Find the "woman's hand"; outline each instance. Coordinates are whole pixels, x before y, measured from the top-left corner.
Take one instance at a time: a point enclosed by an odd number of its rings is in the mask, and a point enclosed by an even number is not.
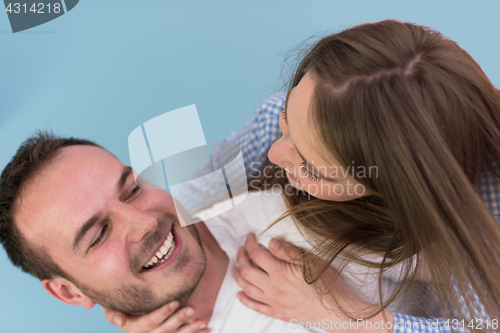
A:
[[[350,321],[337,306],[332,306],[328,298],[321,300],[314,291],[314,286],[307,284],[303,278],[301,266],[293,262],[293,258],[298,257],[298,249],[291,244],[273,239],[269,243],[269,252],[261,247],[257,242],[253,234],[249,234],[246,239],[245,246],[239,249],[237,258],[239,267],[233,269],[233,275],[236,281],[242,289],[237,295],[240,301],[248,307],[262,314],[288,322],[295,320],[302,323],[311,322],[321,322],[325,319],[334,323],[338,322],[342,323]],[[331,292],[336,294],[336,300],[344,309],[352,314],[359,311],[357,318],[364,317],[369,310],[373,312],[374,308],[349,289],[339,276],[332,280]],[[326,274],[333,277],[338,273],[331,267]],[[383,320],[383,315],[379,314],[372,320]],[[250,260],[251,258],[261,269],[253,266]],[[392,314],[386,310],[387,318],[392,319]]]
[[[273,239],[268,243],[271,253],[261,247],[257,242],[254,234],[248,234],[245,245],[239,249],[237,258],[238,267],[233,269],[233,276],[243,290],[237,294],[240,301],[248,307],[262,314],[288,322],[293,319],[300,321],[311,321],[315,318],[319,309],[324,314],[324,307],[315,294],[312,286],[305,282],[299,266],[294,263],[291,258],[297,257],[298,251],[293,245]],[[250,260],[251,258],[261,269],[253,266]]]
[[[196,311],[193,306],[186,307],[174,312],[180,304],[177,301],[164,305],[164,306],[148,314],[138,316],[126,315],[120,312],[113,311],[103,307],[103,309],[106,319],[111,323],[119,327],[127,333],[208,333],[207,320],[199,320],[193,321],[193,317]]]

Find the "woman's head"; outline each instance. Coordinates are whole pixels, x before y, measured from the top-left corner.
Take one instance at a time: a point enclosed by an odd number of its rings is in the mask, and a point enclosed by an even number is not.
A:
[[[279,122],[282,133],[281,138],[274,143],[269,152],[269,159],[274,163],[286,169],[288,179],[291,185],[307,192],[320,199],[336,201],[343,201],[355,199],[369,194],[364,185],[360,184],[353,179],[352,174],[357,172],[361,175],[362,170],[356,170],[353,165],[344,166],[338,162],[331,152],[326,155],[314,124],[309,121],[317,82],[311,73],[306,73],[298,84],[290,90],[287,100],[287,107],[283,109]]]
[[[280,117],[279,124],[282,131],[282,137],[274,143],[269,152],[269,157],[271,161],[287,170],[287,176],[290,183],[297,188],[301,189],[320,199],[336,201],[343,201],[366,195],[366,191],[363,185],[356,183],[350,175],[350,165],[346,169],[332,156],[326,156],[321,151],[321,144],[314,126],[309,120],[313,101],[316,82],[310,73],[307,73],[289,93],[286,109],[284,108]]]
[[[493,166],[493,161],[500,161],[500,95],[476,62],[454,42],[431,29],[413,24],[394,21],[384,21],[363,25],[323,38],[313,46],[299,64],[292,80],[285,111],[280,120],[283,135],[270,150],[269,159],[287,170],[290,183],[320,199],[305,200],[300,194],[291,199],[291,213],[317,245],[315,249],[329,263],[348,248],[381,254],[384,258],[381,270],[415,255],[423,256],[441,298],[457,308],[459,301],[452,287],[457,287],[464,296],[473,288],[490,315],[499,315],[500,293],[500,228],[477,194],[477,183],[482,173],[489,171],[499,180],[500,174]],[[325,266],[304,275],[308,281],[314,280],[325,270]],[[409,263],[405,271],[407,278],[417,270]],[[355,253],[346,253],[353,260],[359,260]],[[305,255],[306,260],[315,261],[314,256]],[[474,304],[469,294],[465,303]],[[315,176],[332,178],[317,180]]]
[[[429,158],[422,167],[432,167],[436,162],[429,155],[439,160],[443,153],[449,153],[471,181],[476,182],[486,151],[498,154],[498,147],[489,146],[493,139],[491,135],[499,126],[498,111],[498,93],[474,60],[454,42],[431,29],[413,24],[394,21],[384,21],[379,23],[361,25],[323,39],[313,46],[301,62],[292,80],[285,108],[279,123],[284,135],[274,144],[269,153],[270,160],[286,169],[291,184],[321,199],[343,201],[388,190],[380,181],[394,183],[407,182],[405,171],[409,163],[413,165],[420,159]]]

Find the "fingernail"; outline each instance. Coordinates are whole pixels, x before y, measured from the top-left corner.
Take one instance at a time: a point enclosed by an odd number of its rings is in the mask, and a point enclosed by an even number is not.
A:
[[[277,250],[281,247],[281,243],[277,240],[273,238],[273,239],[270,240],[269,246],[276,250]]]
[[[170,303],[169,307],[173,310],[175,310],[179,305],[179,301],[175,301],[171,303]]]
[[[186,315],[189,316],[189,317],[194,315],[195,314],[195,310],[190,308],[190,309],[187,310]]]
[[[198,329],[200,329],[200,330],[205,328],[208,326],[205,324],[201,324]]]
[[[124,321],[122,317],[120,316],[115,316],[115,323],[116,325],[121,327],[122,326],[124,325]]]

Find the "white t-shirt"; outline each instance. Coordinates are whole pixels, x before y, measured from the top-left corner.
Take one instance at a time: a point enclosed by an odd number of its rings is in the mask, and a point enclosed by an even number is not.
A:
[[[236,297],[236,293],[241,290],[232,277],[231,270],[236,264],[236,256],[238,248],[244,244],[246,236],[251,232],[257,234],[257,241],[267,249],[269,240],[273,237],[287,241],[308,251],[313,248],[304,238],[290,217],[285,218],[266,230],[277,219],[286,212],[287,208],[282,195],[268,191],[248,192],[247,197],[236,207],[217,216],[205,220],[204,216],[214,216],[219,211],[225,211],[227,203],[220,203],[196,215],[204,222],[229,258],[228,270],[217,297],[209,327],[215,332],[239,333],[252,332],[298,332],[294,325],[272,318],[264,316],[244,306]],[[378,304],[379,297],[378,290],[378,269],[372,269],[353,263],[348,263],[340,274],[348,286],[361,297],[373,304]],[[399,277],[401,265],[397,265],[384,273],[382,281],[384,296],[389,295]],[[403,307],[397,302],[393,302],[388,308],[394,311],[408,313],[408,309]],[[304,330],[300,329],[299,332],[325,332],[317,329]]]
[[[284,201],[281,196],[273,195],[269,197],[262,194],[257,196],[250,192],[247,198],[235,208],[210,219],[203,219],[204,215],[210,216],[225,204],[217,204],[210,208],[197,214],[206,225],[223,250],[230,257],[227,271],[219,291],[208,327],[215,333],[270,333],[325,332],[319,328],[303,329],[298,329],[296,325],[263,315],[248,308],[237,299],[236,294],[241,289],[232,276],[231,271],[236,264],[236,256],[238,248],[243,245],[248,233],[253,232],[257,235],[266,228],[285,211]],[[306,242],[292,223],[279,223],[279,226],[273,227],[271,233],[257,237],[258,242],[267,248],[268,242],[274,235],[285,235],[285,239],[299,246]]]

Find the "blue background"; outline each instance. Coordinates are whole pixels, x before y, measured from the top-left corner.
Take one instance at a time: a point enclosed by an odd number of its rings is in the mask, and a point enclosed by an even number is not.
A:
[[[284,80],[281,69],[285,53],[313,34],[339,31],[358,23],[392,18],[430,26],[455,40],[475,58],[496,86],[500,86],[499,45],[500,25],[498,19],[500,4],[496,0],[468,1],[304,1],[291,0],[269,1],[183,1],[150,0],[146,1],[82,0],[73,10],[57,19],[24,32],[12,34],[6,13],[0,13],[0,166],[2,170],[21,142],[38,129],[51,130],[60,135],[84,137],[95,141],[107,148],[125,163],[129,163],[127,141],[129,133],[140,124],[162,113],[195,103],[208,141],[219,141],[249,120],[259,103],[282,87]],[[23,273],[8,262],[5,252],[0,249],[0,332],[121,332],[106,321],[99,307],[89,310],[64,304],[50,297],[43,289],[39,281]]]

